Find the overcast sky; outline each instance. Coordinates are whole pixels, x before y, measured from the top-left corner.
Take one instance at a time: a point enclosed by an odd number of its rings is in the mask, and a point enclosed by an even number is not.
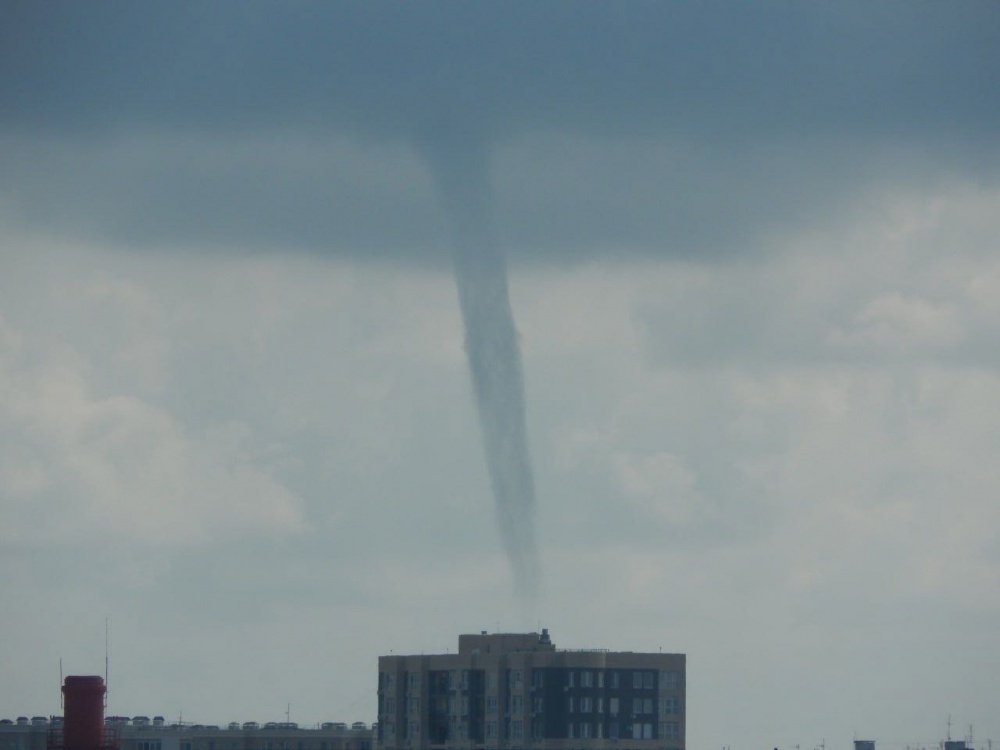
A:
[[[36,3],[0,1],[0,718],[59,712],[59,658],[67,674],[104,673],[105,619],[111,618],[111,712],[215,723],[290,718],[299,722],[375,720],[377,655],[455,650],[459,632],[549,630],[558,647],[687,653],[689,748],[845,748],[858,736],[890,749],[938,742],[947,733],[1000,743],[1000,132],[1000,5],[992,2],[780,3]],[[542,575],[537,605],[517,599],[499,536],[470,383],[437,170],[467,158],[472,148],[488,154],[496,240],[510,256],[511,301],[522,347]]]

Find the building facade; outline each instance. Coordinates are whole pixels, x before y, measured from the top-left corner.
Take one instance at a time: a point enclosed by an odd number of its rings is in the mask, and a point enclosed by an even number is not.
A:
[[[166,722],[162,717],[128,717],[110,716],[105,719],[105,735],[121,750],[372,750],[374,743],[374,729],[361,721],[350,725],[332,722],[306,728],[287,722],[256,722],[232,723],[222,726]],[[59,739],[62,727],[62,717],[23,717],[0,720],[0,750],[44,750],[61,746]]]
[[[521,750],[601,750],[684,750],[685,742],[686,655],[680,654],[646,653],[556,649],[545,629],[541,633],[460,635],[458,654],[383,656],[379,658],[377,741],[379,750]]]

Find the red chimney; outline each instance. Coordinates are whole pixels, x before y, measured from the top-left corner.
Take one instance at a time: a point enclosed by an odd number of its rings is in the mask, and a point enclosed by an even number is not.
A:
[[[102,676],[67,676],[62,689],[64,696],[63,747],[67,750],[101,750],[104,743],[104,697],[106,689]]]

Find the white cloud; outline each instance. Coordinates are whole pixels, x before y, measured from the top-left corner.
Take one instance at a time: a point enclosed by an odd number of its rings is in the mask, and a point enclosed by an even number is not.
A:
[[[993,714],[999,575],[996,446],[1000,440],[1000,374],[984,347],[998,323],[991,297],[998,262],[985,243],[996,231],[995,196],[960,190],[942,197],[889,198],[849,225],[784,239],[774,252],[721,264],[643,261],[515,271],[511,283],[525,360],[531,440],[535,452],[544,575],[540,612],[517,611],[494,527],[452,284],[448,276],[299,256],[140,255],[58,247],[42,262],[11,258],[0,286],[0,427],[6,571],[3,593],[47,621],[38,629],[26,613],[4,613],[4,629],[20,644],[71,642],[50,603],[72,586],[72,605],[115,613],[132,651],[126,672],[139,699],[126,713],[168,711],[186,695],[197,696],[206,721],[259,717],[289,699],[302,720],[374,718],[370,692],[376,654],[452,649],[457,631],[548,626],[559,646],[681,650],[691,655],[690,744],[735,743],[715,722],[718,705],[745,705],[747,737],[769,738],[781,720],[792,742],[806,745],[822,725],[829,744],[849,745],[854,718],[880,737],[934,736],[933,710],[958,696],[984,733]],[[60,516],[107,541],[97,572],[64,571],[56,538]],[[8,694],[34,679],[36,664],[9,651]],[[154,555],[128,547],[162,527],[177,533]],[[962,251],[936,252],[946,237],[971,238]],[[859,338],[855,346],[829,344],[835,329]],[[226,527],[243,503],[250,514],[243,529]],[[887,353],[874,332],[909,348]],[[205,544],[180,537],[200,527]],[[115,359],[117,346],[142,353]],[[148,645],[166,643],[169,659]]]
[[[705,497],[698,489],[696,475],[686,466],[680,457],[666,452],[658,452],[647,455],[618,454],[613,461],[622,494],[652,518],[675,530],[695,525],[705,520],[718,522],[717,511],[713,498]]]
[[[871,346],[894,352],[905,352],[918,347],[937,348],[953,347],[963,343],[966,333],[958,312],[953,306],[936,305],[917,297],[906,297],[898,293],[886,293],[878,296],[863,307],[855,316],[852,328],[845,331],[836,328],[828,337],[829,343],[839,346]]]
[[[44,543],[115,539],[148,546],[198,544],[235,535],[292,532],[302,528],[303,519],[297,499],[271,475],[266,463],[246,453],[246,429],[236,423],[197,429],[186,428],[164,409],[132,395],[97,396],[93,390],[90,372],[107,364],[88,360],[71,347],[39,341],[23,344],[26,337],[5,325],[0,357],[0,439],[5,447],[0,465],[0,499],[5,520],[1,534],[6,541]],[[35,362],[27,355],[30,348],[38,354]]]

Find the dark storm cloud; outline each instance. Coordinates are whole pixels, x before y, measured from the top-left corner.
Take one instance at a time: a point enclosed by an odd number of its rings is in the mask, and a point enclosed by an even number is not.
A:
[[[912,130],[945,125],[970,130],[998,113],[994,72],[998,11],[993,3],[765,4],[701,3],[419,3],[120,3],[8,3],[4,28],[3,94],[9,117],[36,126],[112,125],[128,121],[237,127],[259,122],[345,126],[371,132],[405,133],[452,116],[493,129],[540,126],[660,130],[665,127],[743,133],[758,128],[789,130],[862,126]]]
[[[0,122],[8,164],[2,186],[8,208],[32,225],[102,234],[129,243],[189,242],[391,249],[420,255],[444,242],[431,179],[420,171],[420,150],[428,144],[438,154],[458,134],[474,133],[492,148],[498,238],[523,252],[585,252],[596,247],[668,245],[675,251],[732,245],[775,220],[803,219],[873,180],[907,169],[915,154],[935,175],[960,172],[993,178],[995,133],[1000,122],[1000,87],[994,74],[1000,12],[994,3],[762,4],[706,3],[121,3],[5,3],[0,27]],[[370,150],[360,170],[327,140],[336,136]],[[372,171],[412,175],[410,184],[374,185],[364,176]],[[305,164],[293,152],[313,149]]]

